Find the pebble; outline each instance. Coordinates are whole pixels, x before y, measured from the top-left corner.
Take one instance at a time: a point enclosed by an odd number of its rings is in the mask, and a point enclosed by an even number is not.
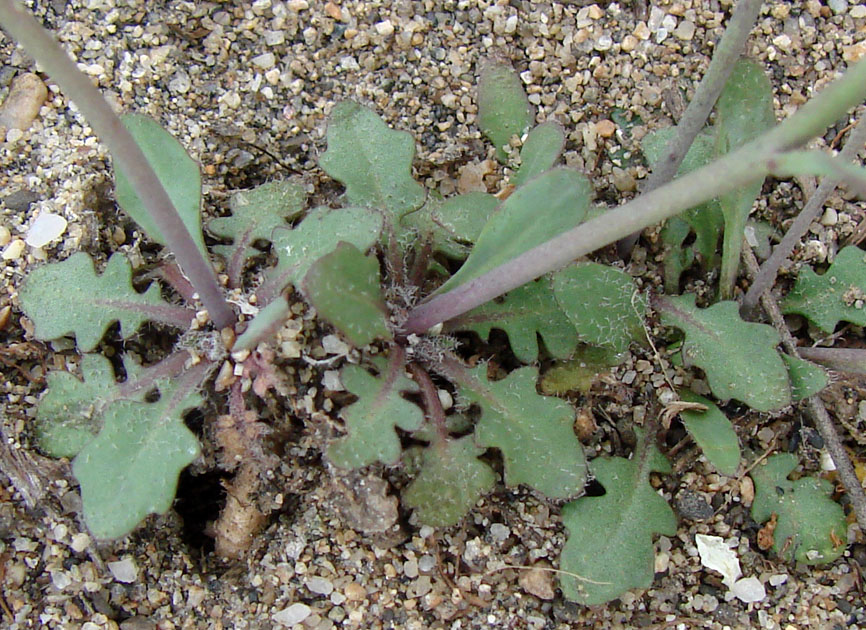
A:
[[[10,261],[18,259],[21,256],[25,249],[26,245],[22,239],[16,238],[9,243],[3,250],[2,254],[0,256],[3,260]]]
[[[252,63],[259,68],[263,70],[267,70],[275,66],[276,60],[274,53],[269,52],[257,56],[252,58]]]
[[[597,134],[604,138],[609,138],[614,135],[616,129],[616,125],[613,121],[606,119],[602,119],[595,124]]]
[[[518,581],[519,586],[526,592],[543,600],[552,600],[555,596],[555,592],[553,582],[553,576],[552,572],[539,567],[528,570],[522,571]]]
[[[67,222],[65,218],[57,214],[46,212],[42,212],[34,221],[27,233],[25,241],[29,246],[36,248],[41,248],[63,235],[67,226]]]
[[[389,37],[393,34],[395,30],[394,26],[390,20],[385,20],[375,24],[375,29],[378,34],[384,37]]]
[[[835,14],[839,14],[843,13],[847,10],[848,6],[848,0],[828,0],[827,4],[833,12]]]
[[[838,214],[836,210],[828,207],[825,210],[820,220],[820,223],[825,226],[835,226],[838,222]]]
[[[328,596],[334,591],[334,587],[331,581],[321,577],[312,577],[307,580],[306,585],[311,592],[321,595]]]
[[[501,523],[495,523],[491,525],[491,526],[489,531],[492,539],[498,542],[503,542],[510,536],[511,532],[510,528],[505,525]]]
[[[47,87],[37,75],[30,73],[26,73],[18,76],[14,79],[6,99],[0,107],[0,125],[9,129],[24,130],[28,129],[33,121],[37,116],[48,95]]]
[[[862,41],[858,43],[848,46],[844,46],[842,49],[842,53],[843,59],[847,62],[853,62],[857,61],[866,54],[866,41]]]
[[[302,622],[309,617],[312,611],[310,607],[302,603],[296,603],[274,614],[271,618],[276,622],[288,626],[293,626]]]
[[[674,29],[673,33],[676,38],[685,41],[691,40],[694,36],[696,31],[696,27],[694,23],[685,19]]]
[[[367,594],[365,588],[356,582],[350,582],[344,589],[344,594],[349,601],[361,601],[365,599]]]
[[[853,18],[857,19],[866,18],[866,5],[861,4],[859,5],[852,6],[848,14]]]
[[[11,240],[11,233],[9,229],[5,226],[0,225],[0,247],[5,247]]]
[[[117,582],[128,583],[132,583],[136,581],[138,570],[133,558],[128,557],[121,560],[107,563],[109,570]]]
[[[412,579],[418,577],[419,571],[418,563],[415,559],[410,559],[405,562],[403,566],[403,572],[406,577]]]
[[[684,490],[677,499],[676,507],[679,514],[684,518],[695,520],[705,520],[711,517],[714,512],[712,506],[699,494],[690,490]]]

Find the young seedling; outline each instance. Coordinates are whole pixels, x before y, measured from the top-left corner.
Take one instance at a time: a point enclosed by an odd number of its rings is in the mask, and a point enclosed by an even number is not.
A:
[[[718,198],[724,220],[723,295],[729,295],[748,208],[766,174],[831,171],[858,184],[864,174],[818,153],[790,153],[866,96],[866,64],[857,65],[790,119],[748,143],[747,138],[768,123],[766,100],[741,86],[765,83],[759,67],[744,61],[719,106],[719,122],[710,157],[695,160],[695,170],[623,206],[591,217],[592,189],[585,175],[557,164],[565,143],[562,129],[550,122],[533,127],[534,113],[510,67],[487,64],[480,74],[479,123],[501,162],[520,161],[501,196],[473,193],[442,200],[411,178],[415,142],[409,133],[392,130],[373,112],[357,103],[340,103],[331,112],[321,168],[345,186],[344,207],[307,209],[298,182],[273,182],[233,197],[230,216],[212,220],[208,230],[232,243],[215,248],[227,271],[227,287],[215,287],[197,217],[201,204],[198,175],[170,136],[139,115],[124,119],[128,134],[105,108],[79,104],[105,138],[124,139],[109,145],[119,164],[118,199],[125,210],[177,256],[189,282],[170,264],[162,276],[188,303],[181,307],[164,300],[157,282],[141,294],[131,287],[131,265],[118,253],[98,272],[86,253],[36,269],[21,288],[20,302],[41,340],[74,334],[82,353],[97,350],[108,326],[119,321],[122,336],[132,335],[145,320],[177,328],[181,333],[175,351],[147,368],[123,357],[127,379],[118,384],[106,360],[95,353],[81,356],[81,380],[67,374],[52,375],[38,411],[40,447],[53,455],[70,457],[81,488],[87,525],[100,539],[122,536],[150,513],[168,510],[180,470],[198,456],[199,443],[183,423],[184,413],[228,390],[214,433],[225,469],[236,471],[228,510],[245,510],[275,456],[264,450],[252,398],[281,388],[269,346],[290,314],[285,292],[292,286],[358,351],[358,362],[341,366],[338,377],[355,399],[340,410],[346,433],[322,448],[333,465],[349,469],[377,463],[415,469],[402,497],[418,522],[441,527],[456,524],[497,481],[496,460],[501,461],[506,486],[524,486],[565,504],[562,517],[571,535],[561,558],[565,596],[590,604],[604,602],[652,580],[652,535],[675,533],[674,513],[649,482],[652,474],[669,472],[668,460],[639,428],[634,457],[587,460],[573,428],[576,411],[566,400],[538,393],[539,369],[531,364],[509,370],[482,362],[466,362],[446,333],[505,331],[517,362],[533,363],[548,356],[566,360],[591,346],[613,362],[645,337],[645,319],[653,307],[663,324],[682,331],[681,361],[702,368],[716,400],[737,399],[760,411],[777,411],[822,385],[812,366],[778,351],[779,335],[770,325],[743,322],[732,300],[701,308],[694,298],[641,295],[633,279],[617,268],[575,259],[633,232]],[[734,433],[714,402],[702,401],[684,421],[719,472],[732,474],[741,461]],[[64,87],[75,67],[60,61],[57,46],[33,35],[33,53]],[[1,0],[0,21],[22,40],[35,31],[16,6]],[[811,510],[817,494],[795,486],[781,511]],[[59,321],[51,308],[72,293],[113,296],[80,301]],[[253,284],[245,272],[264,241],[273,255]],[[255,531],[228,533],[220,553],[241,553]],[[703,252],[710,252],[711,232],[695,212],[685,224],[701,231]],[[839,549],[806,542],[814,560],[830,560]],[[603,497],[581,497],[590,472],[605,489]],[[92,104],[101,100],[74,79],[72,97]],[[163,189],[177,210],[153,207],[150,192]],[[137,177],[138,161],[155,166],[153,178]],[[263,515],[247,512],[243,520],[260,526]],[[231,292],[242,313],[230,310],[224,293]],[[224,515],[216,530],[225,531],[233,517]],[[170,156],[184,171],[161,163]],[[788,532],[808,523],[794,518]],[[134,151],[122,144],[133,137]]]

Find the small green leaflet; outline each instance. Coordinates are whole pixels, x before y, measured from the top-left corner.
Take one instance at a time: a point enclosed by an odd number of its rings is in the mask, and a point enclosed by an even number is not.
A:
[[[752,509],[752,516],[756,522],[762,523],[770,519],[773,514],[777,514],[777,522],[774,532],[774,551],[787,561],[795,560],[810,565],[832,562],[843,553],[847,544],[847,525],[844,513],[840,505],[830,499],[834,487],[828,481],[814,477],[802,477],[794,482],[787,479],[797,466],[797,458],[792,454],[775,454],[754,468],[751,473],[756,491]]]
[[[150,513],[162,513],[169,509],[174,498],[179,472],[197,457],[199,452],[198,440],[183,423],[184,412],[201,404],[204,399],[195,391],[198,378],[181,377],[177,383],[161,388],[161,398],[155,403],[121,400],[108,405],[103,417],[103,426],[98,435],[83,448],[73,462],[73,472],[81,487],[84,517],[89,529],[97,539],[110,539],[125,535]],[[186,374],[200,378],[202,374]]]
[[[349,204],[387,211],[387,220],[393,225],[397,224],[401,216],[420,207],[425,200],[425,188],[412,178],[411,170],[415,151],[415,141],[409,133],[391,130],[381,118],[372,111],[354,102],[346,101],[336,106],[331,114],[327,131],[327,149],[318,162],[323,170],[346,187],[346,197]]]
[[[470,255],[459,271],[437,290],[440,294],[477,277],[524,252],[577,225],[585,218],[592,194],[590,183],[582,174],[568,168],[555,168],[531,180],[526,184],[516,189],[501,205],[482,230]]]
[[[203,239],[201,227],[201,178],[198,164],[188,154],[181,144],[155,121],[143,114],[122,115],[121,120],[144,154],[163,186],[204,259],[209,261],[209,255]],[[134,191],[130,183],[119,169],[115,169],[116,197],[119,205],[143,228],[150,238],[161,244],[165,244],[164,238],[157,228],[150,215]]]
[[[785,354],[781,354],[788,370],[792,393],[792,400],[797,401],[802,400],[816,394],[826,387],[828,383],[828,376],[824,369],[808,361]]]
[[[378,339],[391,339],[392,335],[387,322],[387,312],[380,284],[379,262],[374,256],[364,256],[355,246],[341,241],[334,251],[318,259],[311,267],[304,280],[304,292],[320,316],[332,324],[356,347],[363,347]]]
[[[476,446],[471,435],[460,438],[435,442],[423,451],[420,473],[403,493],[403,501],[406,506],[414,509],[419,522],[434,527],[447,527],[457,524],[482,496],[492,489],[496,480],[496,474],[487,464],[478,459],[485,449]]]
[[[481,417],[476,426],[475,440],[478,445],[500,449],[504,460],[506,483],[510,486],[526,484],[554,499],[570,498],[582,492],[586,476],[586,463],[583,449],[573,430],[574,410],[570,405],[558,399],[537,394],[538,369],[531,367],[519,368],[500,381],[488,381],[485,364],[464,372],[457,382],[460,394],[467,402],[478,404],[481,409]]]
[[[124,254],[116,253],[111,256],[102,274],[97,275],[92,261],[88,254],[79,251],[64,261],[41,266],[30,273],[20,291],[21,307],[35,325],[35,336],[39,339],[48,340],[74,333],[79,349],[85,352],[92,351],[100,341],[106,330],[115,321],[119,322],[122,336],[128,339],[145,321],[155,321],[183,328],[188,326],[194,315],[193,311],[171,305],[163,300],[158,286],[153,282],[144,293],[137,293],[131,285],[132,273],[131,267]]]
[[[728,476],[734,476],[739,466],[741,456],[738,438],[730,421],[712,401],[697,395],[688,390],[682,390],[678,392],[682,400],[687,402],[703,404],[707,407],[707,411],[691,410],[685,410],[679,413],[684,425],[700,448],[708,461],[721,473]]]
[[[495,146],[497,159],[503,163],[508,157],[504,149],[510,142],[512,136],[522,137],[534,121],[534,111],[524,92],[520,78],[510,66],[489,61],[481,70],[478,87],[478,124],[484,134]]]
[[[454,259],[465,259],[481,231],[500,202],[495,196],[481,192],[470,192],[454,196],[444,201],[437,199],[431,195],[424,206],[419,210],[406,215],[401,220],[401,225],[405,228],[412,228],[418,231],[422,237],[431,239],[433,250]]]
[[[638,292],[633,280],[628,274],[615,268],[595,263],[576,263],[553,274],[552,286],[557,303],[576,329],[581,341],[594,345],[609,347],[615,352],[625,352],[632,341],[644,340],[645,336],[643,321],[647,306],[646,298]]]
[[[566,137],[563,128],[555,122],[547,122],[533,128],[529,133],[520,151],[521,165],[517,172],[511,180],[512,184],[517,187],[523,185],[531,179],[554,167],[565,145]]]
[[[682,355],[685,365],[694,365],[703,369],[714,395],[721,400],[736,399],[759,411],[770,411],[779,409],[791,403],[791,390],[786,366],[776,348],[780,341],[779,333],[769,325],[745,322],[739,317],[738,304],[732,301],[720,302],[706,309],[696,307],[693,293],[674,297],[657,297],[652,301],[664,325],[678,328],[686,334],[682,347]]]
[[[609,348],[583,345],[579,345],[571,358],[566,361],[557,361],[542,375],[540,386],[542,393],[549,395],[558,395],[563,396],[571,392],[588,393],[594,381],[609,368],[621,364],[627,357],[626,353],[617,353]]]
[[[413,431],[419,428],[423,422],[423,413],[418,406],[401,397],[401,392],[418,392],[417,385],[402,373],[402,363],[394,360],[386,369],[383,361],[377,363],[381,375],[374,376],[358,365],[347,365],[341,371],[340,378],[347,390],[359,397],[358,401],[345,408],[341,414],[346,424],[348,435],[335,441],[328,450],[328,457],[338,466],[344,468],[357,468],[379,461],[388,465],[396,463],[400,459],[401,445],[395,427],[408,431]]]
[[[859,326],[866,326],[866,252],[853,245],[841,250],[828,270],[820,276],[807,266],[802,267],[793,290],[781,304],[783,312],[803,315],[825,332],[831,333],[840,321],[846,321]]]
[[[592,473],[605,490],[605,495],[597,497],[584,497],[563,506],[562,519],[570,534],[560,557],[561,587],[565,598],[587,605],[598,605],[615,599],[629,589],[650,587],[654,573],[653,534],[673,536],[676,532],[676,518],[668,503],[650,486],[649,477],[651,471],[666,473],[670,471],[669,463],[654,446],[646,443],[641,431],[636,428],[640,441],[633,459],[599,457],[591,461]]]
[[[508,293],[500,301],[491,301],[457,318],[448,324],[449,329],[476,331],[483,339],[487,338],[493,328],[501,329],[508,335],[511,348],[518,360],[524,363],[530,363],[537,360],[539,350],[537,336],[541,336],[547,349],[553,357],[564,359],[571,355],[577,343],[577,333],[555,299],[548,279],[544,278],[528,283]]]

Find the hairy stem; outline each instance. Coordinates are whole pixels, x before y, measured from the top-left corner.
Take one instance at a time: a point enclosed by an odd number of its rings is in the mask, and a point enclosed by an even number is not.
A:
[[[457,316],[544,274],[562,267],[578,257],[605,246],[629,234],[762,178],[772,171],[774,157],[787,150],[800,146],[837,120],[840,115],[866,98],[866,61],[861,61],[849,69],[843,77],[830,85],[787,120],[754,141],[712,163],[557,236],[478,277],[443,294],[436,296],[412,310],[402,326],[407,333],[422,333],[434,325]]]
[[[808,407],[815,426],[821,436],[837,470],[838,475],[848,494],[861,531],[866,531],[866,494],[857,477],[850,459],[827,411],[819,395],[813,395],[808,398]],[[786,324],[776,301],[768,291],[761,295],[761,304],[782,338],[782,344],[786,351],[793,356],[802,356],[791,333]],[[750,248],[743,248],[743,257],[750,275],[755,276],[758,271],[758,264]]]
[[[100,93],[47,31],[14,0],[0,0],[0,23],[19,44],[42,65],[46,72],[76,104],[100,138],[110,150],[116,166],[129,180],[136,194],[145,204],[167,245],[196,289],[211,318],[219,329],[230,326],[235,322],[235,314],[223,297],[209,262],[203,258],[165,190],[140,148]]]
[[[742,309],[746,312],[755,309],[762,294],[774,285],[779,270],[791,254],[794,248],[806,233],[813,220],[818,216],[826,200],[836,187],[838,181],[834,178],[825,177],[791,225],[780,243],[776,246],[771,255],[762,266],[743,300]],[[838,157],[849,162],[855,159],[858,153],[866,144],[866,125],[862,121],[854,129]]]
[[[694,96],[676,127],[674,135],[666,146],[661,158],[652,166],[652,170],[643,187],[643,193],[649,192],[673,179],[695,138],[704,126],[730,75],[760,12],[762,0],[740,0],[735,7],[730,20],[716,48],[706,73],[696,89]],[[631,252],[639,236],[638,231],[621,240],[617,245],[618,252],[622,257]]]
[[[834,370],[858,374],[866,374],[866,349],[853,348],[799,347],[798,351],[801,358],[818,363]]]
[[[415,381],[419,386],[427,414],[429,418],[432,422],[436,433],[436,440],[438,444],[443,445],[448,441],[448,435],[447,420],[435,385],[426,370],[416,363],[409,363],[409,368]]]

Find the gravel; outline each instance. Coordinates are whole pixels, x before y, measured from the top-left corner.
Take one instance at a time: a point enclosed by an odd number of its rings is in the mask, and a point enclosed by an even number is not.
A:
[[[45,369],[64,368],[76,361],[68,343],[33,344],[17,307],[17,286],[31,267],[85,249],[101,259],[120,248],[139,266],[153,255],[133,224],[115,213],[108,156],[86,123],[52,82],[4,38],[0,95],[8,104],[21,76],[35,76],[48,90],[30,96],[29,111],[38,113],[21,128],[5,122],[0,148],[2,283],[0,310],[8,306],[3,361],[2,469],[10,481],[0,488],[0,610],[7,628],[163,630],[178,628],[548,628],[591,627],[820,628],[865,626],[860,568],[866,559],[861,538],[838,563],[820,569],[787,565],[757,550],[748,481],[720,476],[689,446],[672,458],[678,474],[658,480],[660,491],[682,511],[678,535],[656,541],[656,580],[651,588],[628,593],[610,605],[588,609],[562,600],[552,571],[565,537],[556,507],[523,490],[501,488],[483,500],[462,525],[442,532],[414,526],[396,512],[386,486],[370,490],[360,506],[350,502],[364,477],[341,478],[324,469],[319,456],[329,418],[315,389],[339,386],[332,374],[325,385],[318,383],[350,350],[336,338],[325,337],[299,304],[287,326],[282,358],[293,366],[294,412],[307,422],[289,441],[267,498],[280,506],[245,560],[225,564],[202,547],[204,525],[189,533],[176,512],[151,518],[129,537],[109,542],[92,541],[80,523],[80,500],[67,463],[43,458],[31,448],[32,420]],[[148,3],[141,0],[72,0],[38,3],[37,12],[117,109],[147,113],[165,125],[203,166],[206,215],[225,210],[230,190],[301,173],[316,204],[331,202],[337,188],[315,165],[324,145],[324,121],[335,104],[350,97],[372,107],[394,127],[412,132],[417,140],[416,176],[430,188],[497,190],[504,176],[477,129],[474,90],[478,62],[489,56],[511,60],[542,120],[556,119],[568,130],[565,162],[588,173],[604,203],[627,200],[647,171],[639,156],[639,141],[649,130],[669,124],[705,69],[731,2],[586,3],[438,1],[277,1]],[[845,65],[866,54],[866,6],[813,0],[766,5],[747,52],[770,65],[778,118],[788,116]],[[600,425],[639,421],[649,412],[652,391],[663,382],[654,356],[639,350],[598,385],[587,405]],[[698,533],[733,540],[744,574],[758,579],[767,597],[750,605],[732,597],[717,575],[701,566],[694,538]],[[802,257],[824,263],[864,216],[863,206],[833,195],[827,221],[815,222]],[[756,215],[781,225],[803,199],[798,185],[784,181],[762,201]],[[765,449],[757,433],[767,426],[778,444],[792,419],[748,414],[737,419],[742,441]],[[66,230],[54,240],[33,248],[23,240],[39,215],[50,212],[66,219]],[[628,268],[652,284],[656,236],[651,230]],[[588,439],[587,450],[597,453],[614,449],[608,432]],[[849,387],[840,397],[855,408],[865,393]],[[847,121],[814,143],[826,147]],[[306,365],[302,353],[328,365]],[[368,517],[367,501],[380,507]]]

